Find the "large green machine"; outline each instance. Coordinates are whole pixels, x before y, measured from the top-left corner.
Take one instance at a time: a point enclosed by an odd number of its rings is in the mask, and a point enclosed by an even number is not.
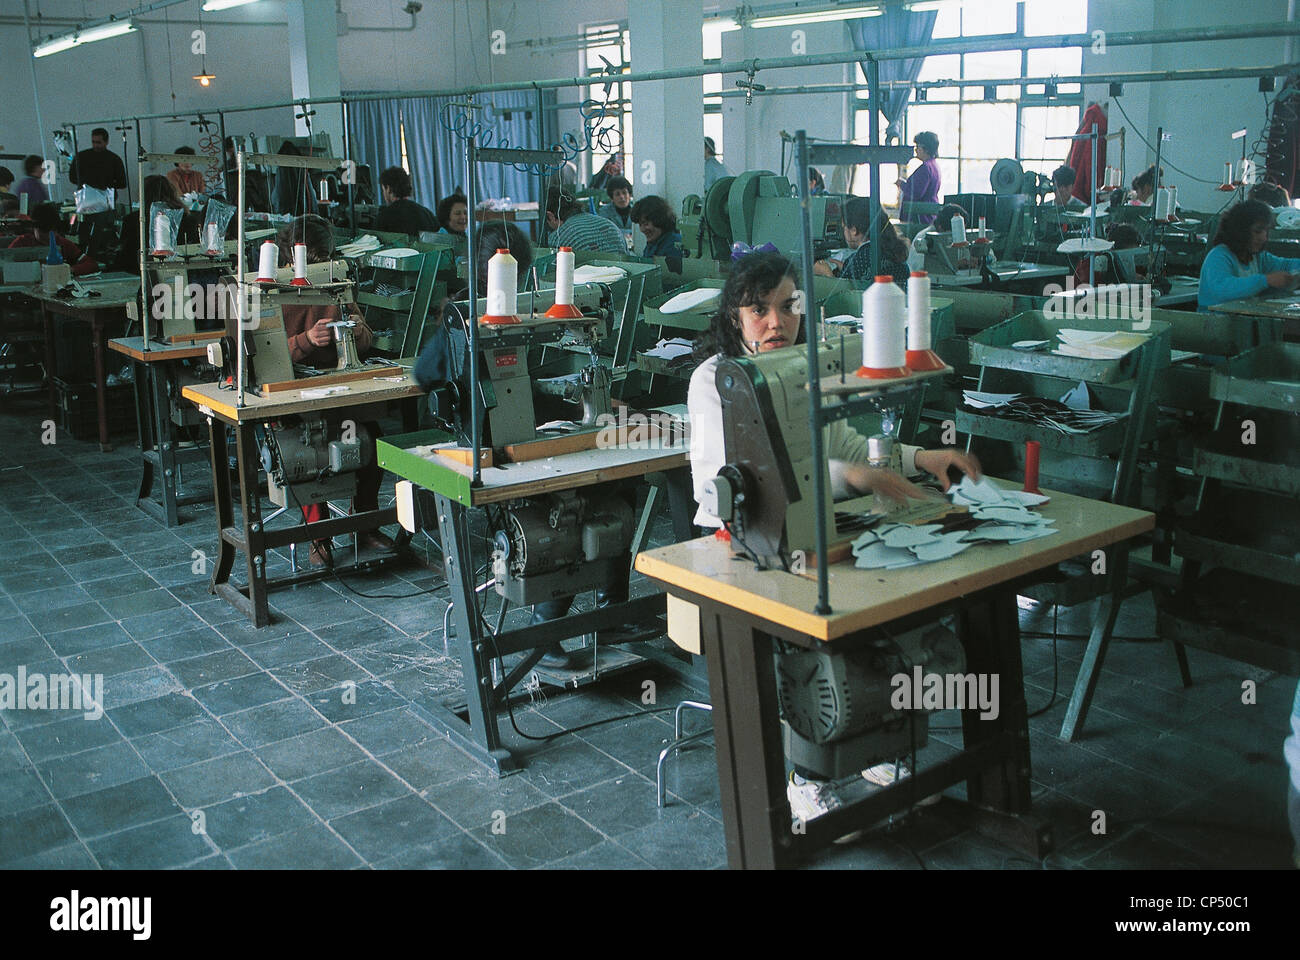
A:
[[[700,255],[718,260],[730,260],[732,243],[741,242],[755,247],[770,242],[785,254],[793,255],[801,246],[800,201],[794,187],[787,178],[766,170],[757,170],[718,179],[707,191],[699,217],[699,235]],[[824,195],[810,198],[810,212],[815,255],[820,255],[831,249],[842,247],[842,213],[845,196]]]

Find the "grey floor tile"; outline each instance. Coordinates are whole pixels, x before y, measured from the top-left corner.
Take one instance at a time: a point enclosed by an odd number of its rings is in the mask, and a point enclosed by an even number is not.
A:
[[[79,835],[85,839],[116,832],[123,829],[171,817],[183,812],[156,776],[149,776],[63,801],[62,806],[65,814]]]
[[[270,839],[311,825],[318,822],[310,810],[283,787],[276,787],[261,793],[236,798],[203,809],[207,835],[224,850],[230,850]]]
[[[374,863],[376,869],[421,870],[473,870],[508,869],[508,864],[484,845],[466,833],[458,831],[435,842],[410,847],[387,859]]]
[[[187,723],[203,715],[203,708],[195,699],[183,693],[171,692],[156,698],[138,700],[125,705],[107,710],[109,717],[127,737],[140,737]]]
[[[19,767],[5,766],[0,777],[0,815],[6,815],[52,802],[51,794],[33,768],[24,761]]]
[[[162,611],[177,610],[181,605],[179,601],[165,590],[160,587],[155,589],[142,591],[120,596],[105,598],[100,601],[102,605],[115,619],[120,620]]]
[[[65,661],[70,671],[79,675],[92,674],[102,674],[109,677],[156,665],[152,657],[138,644],[126,637],[126,642],[114,646],[95,649],[69,657]]]
[[[472,831],[473,836],[512,866],[522,868],[542,866],[574,855],[597,845],[603,838],[571,813],[553,802],[543,806],[498,818],[496,832],[491,824]]]
[[[328,820],[408,795],[410,791],[389,773],[373,762],[368,760],[335,769],[295,782],[292,789],[323,819]]]
[[[345,686],[318,691],[310,695],[309,700],[331,722],[342,722],[352,719],[371,715],[404,705],[402,698],[375,679],[357,683],[353,689]]]
[[[435,729],[414,715],[409,709],[399,708],[378,713],[341,723],[339,729],[358,742],[364,748],[375,755],[386,754],[405,747],[413,746],[439,736]]]
[[[323,825],[315,825],[228,852],[229,860],[239,869],[346,869],[362,865],[363,861],[343,840]]]
[[[271,673],[296,692],[305,695],[333,688],[344,682],[350,682],[358,685],[370,679],[365,670],[345,657],[337,654],[330,655],[307,661],[293,662],[274,668]]]
[[[5,862],[2,866],[7,870],[98,870],[98,865],[83,844],[79,842],[72,842],[28,856]]]
[[[366,758],[362,751],[331,726],[259,747],[256,751],[266,765],[282,780],[290,782],[356,763]]]
[[[105,623],[46,635],[46,641],[60,657],[75,656],[89,651],[112,647],[131,642],[132,638],[116,623]]]
[[[54,658],[55,654],[46,641],[35,635],[0,642],[0,670],[13,673],[20,666],[27,666]]]
[[[590,785],[623,775],[631,775],[632,771],[586,743],[566,738],[540,752],[528,754],[525,769],[520,775],[552,797],[559,797]]]
[[[192,691],[195,698],[213,713],[219,716],[244,710],[291,696],[291,692],[266,673],[258,673],[197,688]]]
[[[194,832],[191,817],[183,814],[168,819],[128,829],[89,841],[88,845],[93,855],[105,869],[163,869],[189,863],[211,854],[212,848],[204,836]]]
[[[17,861],[34,857],[64,846],[76,840],[73,829],[57,806],[51,803],[0,816],[0,865],[9,865]]]
[[[115,675],[105,680],[105,706],[110,710],[136,702],[155,699],[180,692],[181,688],[179,684],[163,666],[152,666]]]
[[[629,772],[623,776],[573,793],[563,798],[562,805],[607,836],[616,837],[664,819],[684,819],[696,808],[677,800],[669,803],[662,809],[657,806],[656,790],[654,782],[634,773]]]
[[[98,747],[103,747],[119,741],[123,738],[110,722],[102,716],[97,720],[76,717],[40,726],[23,728],[15,733],[29,756],[36,763]]]
[[[444,739],[432,739],[425,742],[384,754],[381,758],[382,762],[418,790],[475,775],[483,775],[483,766]]]
[[[726,863],[725,837],[722,825],[701,813],[681,819],[660,821],[619,836],[618,842],[631,852],[660,868],[677,869],[710,869]]]
[[[606,840],[581,852],[545,865],[542,869],[593,870],[650,870],[652,865],[613,841]]]
[[[121,621],[122,627],[136,640],[141,642],[193,631],[200,631],[207,625],[187,609],[179,608],[171,610],[163,610],[130,617]]]
[[[261,672],[260,668],[242,652],[233,648],[227,647],[218,652],[201,655],[193,658],[168,662],[168,668],[186,688],[191,689]]]
[[[37,630],[44,634],[48,634],[108,622],[114,619],[97,601],[75,603],[68,606],[27,611],[27,615]]]
[[[243,748],[218,722],[204,716],[158,732],[133,738],[132,744],[151,769],[159,773],[169,771],[240,752]]]
[[[330,655],[331,650],[324,644],[304,631],[262,643],[250,645],[244,648],[244,652],[264,669],[271,670],[318,659]]]
[[[205,655],[232,649],[231,644],[212,628],[196,628],[185,632],[143,641],[139,643],[156,660],[161,663],[169,664],[175,661],[191,659]]]
[[[94,599],[103,601],[111,598],[132,595],[156,589],[158,584],[144,572],[135,572],[78,582],[81,587]]]
[[[223,723],[245,746],[254,747],[287,739],[324,726],[325,721],[302,699],[294,698],[278,701],[224,716]]]
[[[128,743],[122,742],[89,750],[70,756],[53,759],[38,764],[38,770],[55,798],[61,800],[100,790],[146,776],[149,771]]]
[[[437,842],[461,831],[451,820],[444,816],[419,797],[409,795],[392,801],[332,820],[330,824],[364,859],[372,862],[395,856],[408,847]]]
[[[191,809],[207,806],[261,791],[273,785],[274,779],[250,752],[244,751],[161,773],[162,780],[185,808]]]

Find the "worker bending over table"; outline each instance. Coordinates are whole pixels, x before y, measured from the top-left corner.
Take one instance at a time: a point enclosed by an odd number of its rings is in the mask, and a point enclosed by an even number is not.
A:
[[[697,502],[703,502],[704,487],[726,463],[722,402],[716,386],[717,368],[723,358],[751,355],[789,347],[802,340],[802,315],[795,311],[797,279],[792,262],[777,253],[751,253],[739,261],[728,278],[708,331],[701,339],[695,352],[703,361],[692,376],[687,396],[690,417],[692,483]],[[844,420],[836,420],[825,427],[825,446],[833,498],[844,499],[870,493],[895,501],[933,498],[907,477],[925,473],[935,476],[944,490],[948,490],[950,467],[978,480],[981,468],[975,457],[952,449],[925,450],[912,446],[902,445],[903,474],[868,465],[868,442]],[[805,822],[841,805],[828,773],[795,763],[786,789],[794,818]],[[867,781],[882,787],[910,773],[904,765],[880,762],[861,771]],[[700,506],[694,520],[700,526],[717,529],[724,524]]]
[[[1202,263],[1198,296],[1198,309],[1203,311],[1220,303],[1252,297],[1269,290],[1284,292],[1294,290],[1300,283],[1300,260],[1278,257],[1265,251],[1273,221],[1273,210],[1264,201],[1247,200],[1233,206],[1221,218],[1209,252]]]

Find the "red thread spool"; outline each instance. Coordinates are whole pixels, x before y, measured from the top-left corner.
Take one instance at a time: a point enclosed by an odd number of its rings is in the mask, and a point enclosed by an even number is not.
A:
[[[1038,485],[1040,457],[1040,442],[1032,441],[1026,441],[1025,456],[1025,467],[1023,491],[1032,494],[1041,495]]]

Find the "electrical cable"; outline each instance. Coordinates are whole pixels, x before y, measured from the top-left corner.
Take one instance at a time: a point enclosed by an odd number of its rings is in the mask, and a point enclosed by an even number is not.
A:
[[[1218,181],[1204,179],[1191,174],[1171,162],[1168,158],[1166,149],[1162,146],[1160,151],[1162,165],[1166,164],[1172,169],[1182,174],[1195,182],[1216,186],[1220,185]],[[1127,114],[1122,105],[1120,96],[1112,97],[1124,117],[1132,127],[1134,134],[1154,153],[1157,149],[1144,137],[1140,130]]]

